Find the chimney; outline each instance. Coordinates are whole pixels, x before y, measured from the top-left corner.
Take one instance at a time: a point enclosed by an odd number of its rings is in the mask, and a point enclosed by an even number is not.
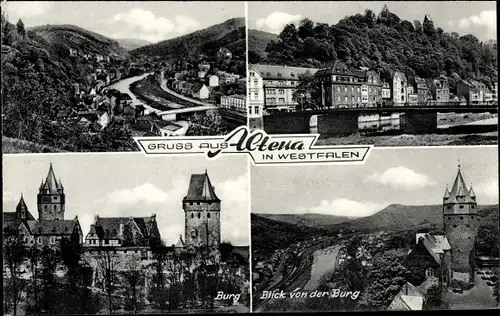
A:
[[[153,221],[156,221],[156,215],[154,212],[151,217],[152,222]]]
[[[78,215],[75,215],[74,220],[74,221],[78,221]]]
[[[96,224],[99,218],[98,214],[97,216],[96,214],[94,217],[94,224]]]

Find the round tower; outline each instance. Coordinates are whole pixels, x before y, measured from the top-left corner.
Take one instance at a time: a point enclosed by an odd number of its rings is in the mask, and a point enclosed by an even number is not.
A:
[[[41,183],[37,197],[38,212],[40,221],[47,220],[55,221],[64,219],[65,205],[65,198],[64,189],[62,185],[61,181],[57,182],[53,169],[52,164],[50,164],[48,174],[45,180]]]
[[[457,175],[453,184],[451,191],[447,187],[443,198],[443,217],[444,231],[451,248],[451,260],[450,264],[451,276],[454,279],[466,282],[473,280],[474,261],[475,249],[475,242],[477,235],[478,225],[476,196],[472,188],[467,189],[466,185],[461,172],[459,163]]]
[[[207,171],[203,174],[193,174],[191,177],[187,195],[183,198],[183,207],[185,214],[185,244],[186,246],[204,254],[209,254],[211,255],[218,254],[221,241],[220,218],[221,202],[215,193],[215,189],[211,184]]]

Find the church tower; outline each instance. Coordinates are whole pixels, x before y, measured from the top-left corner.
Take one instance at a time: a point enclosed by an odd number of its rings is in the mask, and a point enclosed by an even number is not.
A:
[[[215,193],[215,189],[212,185],[206,170],[204,174],[192,174],[191,177],[187,195],[183,198],[183,207],[185,214],[185,245],[189,248],[201,253],[215,255],[219,254],[219,249],[221,241],[220,226],[220,218],[221,202]]]
[[[451,259],[450,266],[452,278],[468,282],[473,278],[473,272],[475,249],[475,242],[477,235],[478,225],[476,197],[471,185],[470,189],[467,188],[461,172],[459,163],[457,175],[450,192],[447,186],[443,199],[443,215],[444,231],[451,248]]]
[[[50,164],[48,174],[45,181],[42,180],[37,197],[38,212],[39,216],[39,221],[43,221],[47,220],[51,221],[64,220],[65,204],[65,198],[64,189],[61,182],[56,179],[53,169],[52,164]]]

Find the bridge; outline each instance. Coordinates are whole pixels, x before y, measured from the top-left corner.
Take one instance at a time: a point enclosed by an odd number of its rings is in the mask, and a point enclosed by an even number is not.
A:
[[[200,106],[196,106],[179,108],[158,112],[157,115],[161,117],[165,120],[178,120],[180,115],[184,114],[197,112],[201,112],[209,110],[217,109],[218,107],[215,105],[204,105]]]
[[[377,114],[381,116],[397,113],[401,113],[400,120],[401,130],[406,133],[416,134],[421,133],[431,133],[437,131],[437,113],[498,113],[498,105],[483,104],[473,105],[432,105],[393,107],[341,108],[324,108],[292,112],[274,112],[263,117],[264,121],[264,130],[270,134],[283,134],[310,133],[311,123],[311,117],[317,117],[317,123],[318,133],[339,134],[349,134],[358,131],[358,118],[361,116],[376,115]]]

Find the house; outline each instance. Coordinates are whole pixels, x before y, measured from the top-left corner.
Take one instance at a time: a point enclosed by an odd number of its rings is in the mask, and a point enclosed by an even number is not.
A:
[[[407,97],[408,93],[407,91],[408,85],[408,81],[406,75],[401,72],[397,71],[393,73],[392,88],[393,104],[396,106],[404,106],[408,101]]]
[[[70,48],[69,51],[71,57],[76,57],[78,55],[78,51],[76,49],[72,48]]]
[[[202,79],[206,77],[207,73],[206,71],[200,70],[198,73],[198,78]]]
[[[415,90],[413,85],[409,85],[408,88],[408,105],[413,106],[418,104],[419,99],[418,94]]]
[[[476,80],[471,80],[469,81],[465,80],[460,80],[457,84],[457,95],[465,97],[469,105],[479,104],[485,102],[486,95],[489,94],[488,98],[491,102],[496,98],[494,93],[490,92],[485,84]]]
[[[129,247],[138,246],[147,247],[153,244],[159,243],[160,239],[160,235],[156,219],[156,215],[154,214],[150,217],[106,217],[94,216],[94,222],[90,227],[89,233],[85,236],[85,247]]]
[[[369,107],[375,107],[376,105],[381,103],[382,99],[382,89],[383,85],[379,75],[374,71],[372,70],[366,70],[365,73],[366,78],[365,79],[366,84],[367,82],[368,90],[368,102],[367,102]]]
[[[382,87],[382,102],[387,102],[391,100],[391,88],[389,83],[387,82],[383,82]]]
[[[299,83],[299,75],[304,74],[309,72],[312,76],[318,69],[311,68],[256,64],[255,64],[248,67],[258,74],[262,79],[262,90],[256,91],[255,84],[252,90],[252,94],[250,98],[254,98],[256,92],[258,97],[262,96],[264,103],[264,107],[266,111],[295,111],[298,104],[293,98],[293,95]],[[259,79],[257,79],[258,84],[260,87]]]
[[[208,69],[209,71],[211,67],[210,63],[209,63],[205,61],[204,61],[198,64],[198,66],[199,70],[202,71],[208,72]]]
[[[256,129],[263,129],[264,99],[263,77],[259,71],[252,67],[250,67],[248,71],[249,75],[247,87],[248,91],[249,100],[248,111],[249,123],[249,127],[251,130]]]
[[[215,87],[219,86],[219,77],[216,75],[212,75],[209,77],[208,84],[209,82],[209,87]]]
[[[431,85],[431,89],[430,90],[434,101],[435,100],[437,104],[438,103],[449,102],[450,100],[450,96],[449,85],[447,77],[443,75],[442,75],[436,79],[433,80]]]
[[[139,116],[131,126],[132,130],[143,132],[145,136],[181,136],[185,134],[187,130],[187,126],[166,121],[155,115]]]
[[[217,53],[217,58],[219,61],[222,60],[226,59],[230,59],[232,58],[232,54],[230,50],[226,48],[222,48],[222,46]]]
[[[415,77],[415,81],[417,88],[416,93],[417,91],[418,99],[418,103],[421,104],[427,104],[430,99],[431,101],[432,96],[429,88],[425,79],[419,77]]]
[[[426,303],[427,299],[427,293],[410,283],[406,282],[402,287],[400,291],[395,296],[387,309],[388,310],[422,310]]]
[[[105,128],[106,128],[110,121],[110,117],[108,113],[108,111],[99,110],[97,111],[96,111],[98,119],[97,118],[97,123],[101,126],[101,130]]]
[[[316,74],[321,86],[321,91],[322,95],[321,100],[323,106],[339,108],[352,108],[359,107],[362,103],[362,94],[365,98],[365,103],[368,103],[368,86],[365,81],[365,76],[363,72],[356,70],[351,70],[343,63],[339,61],[335,61],[330,67],[319,70]],[[366,91],[362,92],[362,87]]]
[[[191,89],[192,97],[195,98],[203,100],[204,99],[208,99],[209,97],[209,91],[205,84],[195,83]]]

